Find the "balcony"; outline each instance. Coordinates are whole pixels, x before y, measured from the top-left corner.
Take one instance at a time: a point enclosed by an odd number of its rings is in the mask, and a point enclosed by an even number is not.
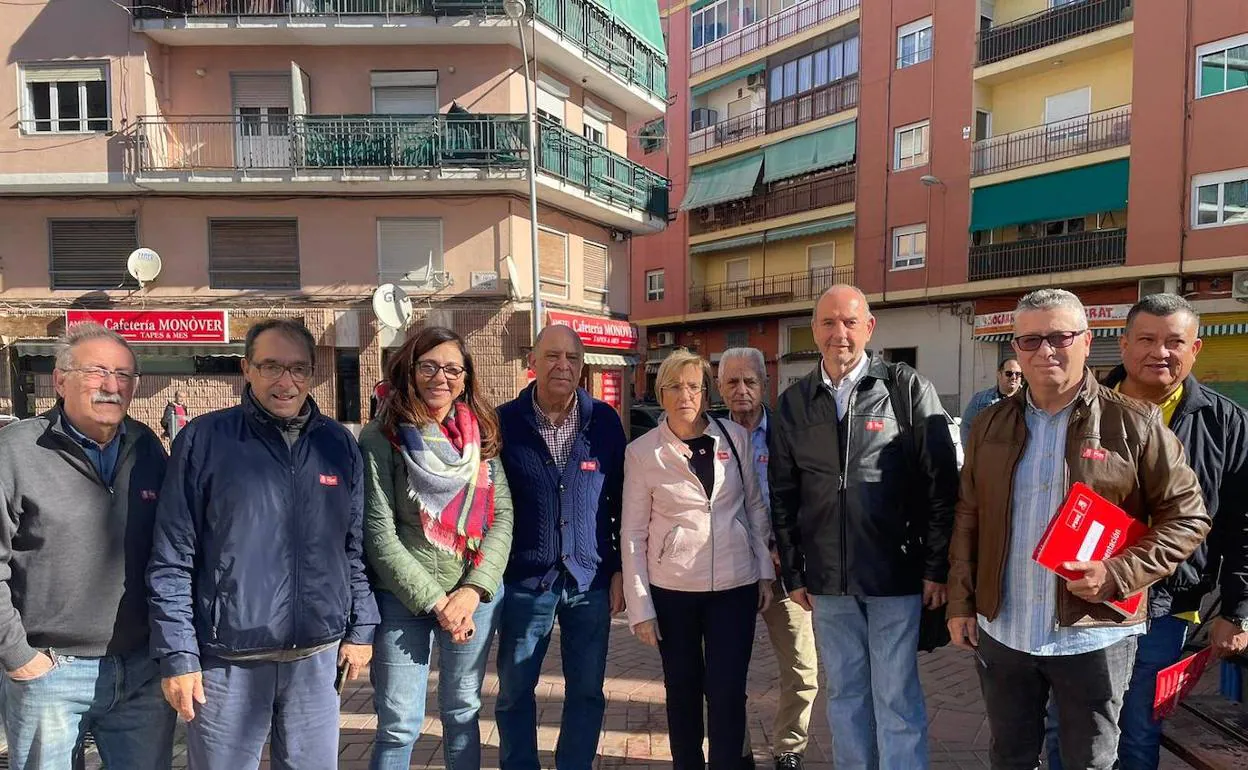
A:
[[[971,281],[1046,274],[1089,269],[1125,264],[1127,230],[1123,229],[1101,230],[971,247],[969,255],[968,277]]]
[[[1094,32],[1130,20],[1134,0],[1087,0],[1082,2],[1068,4],[1034,14],[1005,25],[992,27],[978,33],[976,67],[1000,61]]]
[[[314,45],[499,44],[519,46],[515,26],[504,14],[504,0],[131,0],[136,28],[161,43],[171,45]],[[585,79],[585,85],[639,116],[662,114],[667,98],[666,57],[628,26],[592,0],[528,0],[539,33],[547,37],[541,51],[544,64]],[[597,66],[586,69],[586,60]]]
[[[859,80],[856,76],[833,83],[810,92],[781,100],[744,114],[726,119],[706,128],[691,133],[689,137],[689,155],[695,155],[811,122],[857,106],[859,94]]]
[[[784,216],[851,202],[855,199],[856,181],[856,168],[852,166],[844,169],[807,180],[777,182],[770,185],[770,189],[745,199],[727,202],[693,211],[693,235],[697,235],[760,222]]]
[[[976,142],[973,148],[972,175],[990,174],[1123,146],[1130,145],[1132,108],[1130,104],[1068,120],[1035,127]]]
[[[814,302],[831,286],[842,283],[852,284],[854,272],[852,264],[840,267],[818,268],[809,270],[691,288],[689,296],[689,310],[694,313],[745,309],[771,305],[801,302]]]
[[[667,220],[670,181],[642,166],[556,124],[541,122],[538,127],[538,152],[537,165],[540,170],[584,191],[592,198],[643,211],[654,217]]]
[[[857,10],[861,0],[802,0],[797,5],[737,30],[692,51],[690,61],[690,77],[748,55],[835,18]]]

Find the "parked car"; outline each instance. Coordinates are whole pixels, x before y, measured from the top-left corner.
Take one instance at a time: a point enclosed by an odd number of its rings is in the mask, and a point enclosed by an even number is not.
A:
[[[662,418],[663,410],[656,404],[639,403],[633,405],[630,410],[630,429],[629,434],[630,440],[638,437],[658,426],[658,421]]]

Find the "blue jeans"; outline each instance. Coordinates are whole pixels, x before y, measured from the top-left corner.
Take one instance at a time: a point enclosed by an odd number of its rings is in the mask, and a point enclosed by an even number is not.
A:
[[[876,597],[813,595],[813,616],[819,657],[825,669],[828,723],[831,729],[833,761],[837,766],[865,770],[919,770],[928,767],[927,722],[924,695],[919,678],[917,657],[921,596]]]
[[[17,770],[64,770],[70,767],[75,748],[89,730],[95,738],[101,758],[107,767],[131,770],[168,770],[171,762],[176,715],[162,697],[158,665],[143,651],[126,656],[112,656],[95,658],[54,655],[55,666],[44,675],[30,682],[17,682],[3,675],[0,691],[11,766]]]
[[[1164,616],[1150,621],[1148,632],[1138,637],[1135,662],[1119,718],[1120,735],[1118,753],[1121,770],[1155,770],[1159,767],[1162,723],[1152,719],[1157,673],[1180,660],[1190,627],[1187,621],[1171,616]],[[1062,770],[1058,733],[1058,713],[1054,700],[1050,698],[1046,728],[1046,749],[1050,770]]]
[[[548,589],[529,589],[516,585],[507,585],[499,631],[498,669],[500,685],[496,714],[501,746],[501,770],[539,770],[535,690],[556,618],[560,626],[562,667],[565,680],[565,693],[555,760],[557,770],[590,770],[594,761],[605,710],[603,689],[610,624],[609,589],[579,590],[574,579],[563,572]]]
[[[481,763],[481,740],[479,724],[480,696],[490,646],[503,596],[501,589],[491,602],[480,604],[474,613],[475,635],[464,644],[455,644],[432,613],[414,614],[390,593],[379,590],[376,595],[382,619],[375,636],[371,673],[378,724],[375,744],[370,766],[371,770],[407,770],[424,721],[427,687],[432,649],[436,644],[439,661],[438,696],[443,735],[444,760],[447,770],[479,770]]]
[[[339,649],[335,646],[304,659],[288,662],[258,661],[230,661],[213,658],[202,658],[205,704],[195,704],[196,714],[187,729],[187,749],[189,770],[243,770],[259,768],[264,745],[271,735],[270,764],[276,770],[334,770],[337,766],[340,699],[333,686]]]

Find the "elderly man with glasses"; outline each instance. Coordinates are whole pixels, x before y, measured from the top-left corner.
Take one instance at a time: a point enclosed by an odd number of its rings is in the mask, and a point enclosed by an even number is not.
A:
[[[190,767],[200,770],[255,770],[272,729],[271,763],[275,769],[330,770],[337,767],[339,698],[335,690],[336,669],[352,679],[368,665],[378,613],[365,571],[363,556],[363,461],[350,431],[322,414],[308,394],[314,369],[314,338],[303,325],[287,319],[257,323],[247,332],[243,370],[247,382],[241,405],[200,416],[179,433],[158,509],[154,549],[148,571],[153,635],[152,655],[160,661],[165,699],[188,723],[187,747]]]
[[[1133,595],[1171,574],[1200,544],[1211,526],[1196,477],[1156,405],[1137,401],[1098,384],[1086,366],[1092,340],[1082,302],[1068,290],[1042,289],[1022,297],[1015,312],[1013,344],[1027,384],[1022,397],[1004,399],[984,412],[974,423],[966,453],[950,551],[948,618],[953,643],[975,651],[991,733],[990,760],[993,768],[1033,768],[1038,766],[1050,690],[1060,712],[1060,751],[1066,767],[1107,770],[1117,763],[1118,719],[1132,670],[1138,636],[1144,632],[1148,606],[1127,618],[1103,602]],[[1074,482],[1082,482],[1152,528],[1137,542],[1109,559],[1067,562],[1064,567],[1083,576],[1069,583],[1032,561],[1032,553]]]

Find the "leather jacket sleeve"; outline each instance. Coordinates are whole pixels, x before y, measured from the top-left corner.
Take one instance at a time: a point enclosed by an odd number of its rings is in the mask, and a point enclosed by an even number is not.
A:
[[[1219,508],[1214,525],[1221,547],[1223,561],[1220,578],[1221,614],[1226,617],[1248,618],[1248,416],[1241,410],[1229,416],[1227,423],[1228,434],[1225,449],[1225,462]]]
[[[960,490],[955,509],[954,524],[949,550],[948,596],[947,618],[972,617],[976,616],[975,585],[978,562],[979,511],[974,476],[977,447],[982,435],[973,431],[968,442],[964,446],[964,462],[960,479]]]
[[[949,545],[954,523],[954,512],[958,491],[958,471],[955,446],[947,423],[944,409],[932,384],[924,378],[912,377],[909,387],[911,395],[911,426],[916,444],[919,477],[916,481],[926,487],[924,496],[928,504],[926,515],[924,580],[945,584],[949,570]]]
[[[802,550],[802,535],[797,521],[801,498],[801,488],[800,475],[794,461],[793,453],[786,432],[777,422],[773,422],[768,438],[769,461],[768,466],[772,527],[780,562],[784,586],[790,591],[805,587],[805,561]]]

